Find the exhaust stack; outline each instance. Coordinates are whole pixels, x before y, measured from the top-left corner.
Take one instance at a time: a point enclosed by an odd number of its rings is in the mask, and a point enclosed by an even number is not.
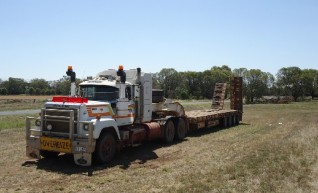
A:
[[[72,66],[68,66],[68,70],[66,72],[67,75],[70,76],[71,80],[71,91],[70,95],[71,97],[75,97],[76,95],[76,73],[73,71]]]
[[[141,68],[137,68],[137,75],[136,84],[138,85],[139,89],[139,96],[135,98],[135,122],[137,123],[141,123],[142,121],[142,110],[143,100],[142,102],[143,98],[142,94],[143,92],[143,88],[141,82]]]

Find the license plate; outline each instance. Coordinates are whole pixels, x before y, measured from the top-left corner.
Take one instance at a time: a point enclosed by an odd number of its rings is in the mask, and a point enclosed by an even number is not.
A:
[[[71,141],[67,139],[61,139],[45,137],[41,137],[40,140],[41,150],[56,151],[56,152],[71,153],[72,151]]]

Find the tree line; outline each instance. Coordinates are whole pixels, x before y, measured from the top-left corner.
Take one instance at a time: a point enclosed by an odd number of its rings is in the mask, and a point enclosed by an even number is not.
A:
[[[226,82],[229,89],[229,81],[231,76],[239,76],[243,77],[243,94],[247,103],[252,103],[264,96],[292,96],[295,101],[300,100],[307,96],[314,98],[318,96],[318,70],[312,69],[301,69],[298,67],[285,67],[280,69],[277,74],[276,77],[270,73],[261,71],[260,69],[251,69],[241,68],[232,70],[228,66],[224,65],[222,66],[215,66],[208,70],[201,72],[188,71],[186,72],[178,72],[172,68],[164,68],[159,73],[155,73],[153,77],[154,88],[160,89],[164,90],[165,97],[169,98],[184,99],[211,99],[213,96],[213,91],[215,83]]]
[[[35,78],[28,82],[21,78],[14,78],[10,77],[9,79],[4,81],[0,79],[0,95],[18,95],[22,94],[31,95],[68,95],[70,91],[70,86],[71,84],[68,77],[64,75],[61,79],[54,81],[46,81],[45,79],[41,79]],[[78,79],[77,79],[78,84],[82,80]]]
[[[226,82],[229,89],[229,80],[231,76],[239,76],[243,77],[243,92],[246,102],[252,103],[264,96],[292,96],[295,101],[300,100],[304,97],[309,96],[313,98],[318,96],[318,70],[312,69],[301,69],[298,67],[285,67],[280,69],[275,76],[270,73],[261,71],[260,69],[245,69],[247,68],[232,69],[225,65],[221,66],[213,66],[211,69],[200,72],[189,71],[183,72],[179,72],[172,68],[164,68],[159,72],[153,74],[153,88],[163,90],[165,97],[177,99],[212,99],[215,83],[222,82]],[[70,90],[70,82],[68,76],[64,76],[60,79],[55,81],[47,81],[44,79],[33,79],[28,82],[21,78],[10,78],[4,81],[0,79],[0,95],[17,95],[21,94],[34,95],[68,95]],[[77,79],[77,84],[83,80]]]

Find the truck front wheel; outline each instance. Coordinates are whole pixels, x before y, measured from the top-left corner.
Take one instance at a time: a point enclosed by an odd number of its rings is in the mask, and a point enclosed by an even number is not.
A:
[[[99,163],[106,163],[110,162],[113,158],[115,154],[116,150],[116,142],[114,137],[111,133],[107,132],[105,133],[103,133],[97,141],[94,156],[95,160]]]

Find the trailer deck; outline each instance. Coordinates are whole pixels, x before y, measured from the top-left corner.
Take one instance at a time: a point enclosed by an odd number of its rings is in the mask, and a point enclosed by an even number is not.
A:
[[[239,117],[241,113],[239,111],[235,110],[216,110],[210,109],[212,110],[200,110],[190,111],[186,112],[186,116],[188,121],[190,130],[192,130],[220,125],[225,127],[234,125],[239,123]]]
[[[185,112],[185,116],[187,119],[189,125],[189,129],[192,130],[216,126],[218,125],[223,127],[227,127],[239,124],[239,121],[242,121],[243,106],[242,91],[242,77],[231,77],[231,88],[230,92],[231,104],[231,109],[227,110],[223,109],[224,100],[226,95],[226,83],[218,83],[215,85],[212,104],[211,109],[207,110],[199,110],[189,111]]]

